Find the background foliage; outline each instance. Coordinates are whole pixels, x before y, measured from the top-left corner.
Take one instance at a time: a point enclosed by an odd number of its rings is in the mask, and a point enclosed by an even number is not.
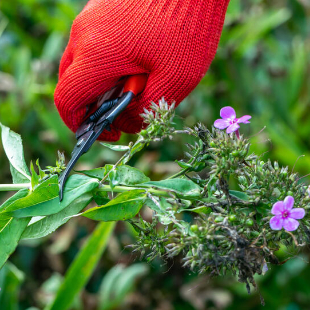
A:
[[[250,126],[245,129],[248,136],[252,136],[252,147],[255,152],[278,160],[280,164],[293,166],[302,176],[310,172],[309,113],[310,95],[310,0],[245,1],[232,0],[227,14],[225,26],[217,55],[208,73],[197,88],[177,109],[177,123],[191,126],[200,121],[210,126],[218,116],[220,107],[232,105],[239,115],[249,114],[253,116]],[[54,165],[57,150],[64,151],[68,158],[75,143],[74,135],[64,126],[53,104],[53,93],[57,80],[58,63],[68,38],[71,22],[87,1],[59,0],[2,0],[0,4],[0,121],[23,136],[26,162],[39,158],[41,166]],[[125,277],[124,267],[113,267],[118,264],[131,265],[137,260],[129,250],[123,250],[125,245],[133,243],[136,234],[122,222],[117,225],[114,235],[86,289],[76,301],[74,309],[93,309],[98,302],[101,309],[158,309],[162,310],[213,309],[257,309],[261,307],[258,292],[248,295],[243,284],[237,285],[234,278],[224,278],[211,279],[187,273],[177,261],[166,264],[157,260],[149,266],[135,264],[134,278],[139,275],[141,280],[127,284],[132,292],[129,296],[126,290],[113,295],[119,281]],[[95,223],[85,218],[75,218],[51,237],[29,242],[24,241],[12,258],[12,264],[8,264],[0,273],[0,305],[7,305],[6,309],[26,309],[31,306],[42,308],[52,298],[60,283],[62,277],[89,233],[94,229]],[[266,309],[307,309],[310,301],[310,269],[308,265],[309,254],[306,250],[299,257],[282,266],[275,267],[257,280],[266,302]],[[177,143],[165,142],[151,145],[142,153],[132,159],[130,164],[141,169],[154,180],[175,172],[179,168],[174,161],[183,157],[185,140],[181,139]],[[119,154],[96,144],[81,160],[76,170],[88,169],[117,161]],[[0,148],[1,183],[11,183],[8,160]],[[135,137],[123,134],[121,144],[126,144]],[[290,249],[283,249],[279,255],[283,260]],[[104,296],[110,296],[111,305],[106,305]],[[118,301],[112,302],[112,294]],[[257,134],[265,126],[265,131]],[[306,156],[297,161],[302,154]]]

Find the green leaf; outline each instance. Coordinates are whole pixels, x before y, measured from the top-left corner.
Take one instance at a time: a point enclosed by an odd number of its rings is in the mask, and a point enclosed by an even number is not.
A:
[[[145,205],[149,207],[151,209],[156,212],[156,216],[157,216],[161,224],[166,225],[172,224],[173,220],[171,219],[175,218],[174,213],[175,212],[168,210],[170,211],[166,210],[172,207],[171,206],[167,201],[166,199],[162,198],[154,197],[155,202],[151,199],[147,199],[145,203]]]
[[[229,194],[232,196],[244,201],[249,201],[249,198],[247,194],[243,192],[233,190],[229,190]]]
[[[13,183],[28,183],[31,179],[29,171],[25,162],[21,137],[17,134],[5,126],[0,123],[1,131],[1,136],[4,150],[10,162],[10,167],[13,180]]]
[[[46,310],[65,310],[69,309],[75,297],[87,283],[104,251],[107,245],[115,225],[115,222],[109,223],[100,223],[87,241],[83,248],[79,253],[70,267],[58,292],[55,299],[51,305],[46,307]]]
[[[117,167],[117,173],[119,181],[120,184],[129,186],[144,183],[150,181],[150,180],[144,173],[137,169],[126,165],[122,165]]]
[[[264,216],[265,216],[269,215],[271,210],[270,206],[262,204],[259,204],[255,209],[256,211]]]
[[[145,205],[154,211],[159,214],[163,214],[163,210],[161,208],[160,204],[158,200],[160,198],[155,197],[155,198],[157,201],[157,203],[156,203],[151,199],[147,198],[145,202]]]
[[[9,257],[14,251],[17,246],[18,242],[23,231],[27,225],[30,219],[21,220],[17,219],[13,219],[12,217],[5,213],[0,213],[0,269]],[[18,192],[7,200],[1,205],[0,210],[4,209],[10,205],[15,201],[24,197],[28,194],[29,190],[23,189]]]
[[[186,169],[192,168],[192,165],[183,161],[180,161],[176,160],[177,163],[181,168]]]
[[[113,168],[113,165],[106,165],[103,167],[90,170],[77,171],[77,172],[82,173],[90,177],[96,178],[100,180],[104,178],[109,171]]]
[[[252,212],[253,212],[253,208],[252,207],[250,208],[246,207],[244,208],[240,208],[239,211],[243,213],[247,216]]]
[[[30,220],[29,218],[15,219],[17,218],[11,218],[7,223],[0,231],[0,268],[2,267],[9,257],[14,251],[16,248],[18,244],[18,242],[23,232],[27,226]]]
[[[23,233],[20,239],[26,239],[41,238],[46,236],[53,232],[58,228],[64,224],[73,216],[77,214],[82,210],[89,204],[92,199],[92,195],[90,193],[86,193],[86,194],[80,197],[75,200],[68,206],[66,208],[55,214],[44,217],[36,217],[32,218],[32,219]]]
[[[102,282],[99,292],[99,310],[111,310],[116,308],[120,306],[123,302],[126,296],[129,292],[133,290],[136,279],[146,274],[150,268],[145,264],[135,264],[127,268],[122,265],[118,265],[114,267],[107,273]]]
[[[33,190],[39,183],[39,178],[40,180],[39,176],[34,169],[34,167],[32,161],[31,162],[30,168],[31,172],[31,186]]]
[[[36,164],[38,168],[39,172],[40,179],[42,180],[46,175],[46,174],[41,168],[39,164],[39,159],[37,159]]]
[[[108,192],[101,192],[99,191],[95,193],[94,192],[93,197],[97,205],[102,206],[100,205],[104,205],[110,201],[110,200],[108,196]]]
[[[24,279],[24,274],[19,270],[12,264],[8,262],[0,271],[0,301],[1,309],[8,310],[12,310],[19,309],[19,301],[20,287]]]
[[[64,198],[60,203],[58,194],[59,190],[58,181],[58,177],[54,176],[44,181],[36,187],[34,191],[24,198],[22,198],[11,204],[11,205],[4,210],[14,217],[44,216],[58,213],[70,204],[76,199],[86,193],[90,192],[98,186],[98,181],[99,180],[80,175],[71,175],[67,181],[64,190]]]
[[[129,146],[115,145],[102,142],[99,143],[101,144],[106,147],[107,147],[112,150],[115,151],[123,151],[121,152],[128,151],[130,149]]]
[[[105,310],[112,309],[116,307],[117,307],[117,301],[115,301],[115,295],[114,293],[117,287],[116,284],[117,284],[117,280],[121,277],[122,273],[125,269],[123,265],[116,265],[108,271],[108,272],[105,276],[101,284],[99,292],[99,298],[100,310]]]
[[[113,170],[110,170],[108,180],[109,178],[109,184],[113,192],[113,188],[119,184],[119,181],[117,177],[115,169],[111,169]]]
[[[18,218],[16,211],[20,211],[25,210],[32,208],[37,205],[49,201],[58,196],[59,188],[57,175],[55,175],[50,178],[44,181],[40,184],[31,192],[27,196],[16,201],[11,204],[6,208],[5,207],[5,212],[7,212],[13,216]],[[33,216],[40,215],[44,215],[42,214],[33,214]],[[15,215],[14,212],[12,212],[15,211]]]
[[[243,56],[244,54],[260,40],[263,38],[266,33],[272,30],[280,25],[284,23],[291,17],[291,11],[287,8],[281,8],[276,10],[270,10],[268,13],[264,14],[259,13],[254,16],[245,23],[240,24],[231,31],[229,32],[229,36],[227,44],[235,47],[238,54]],[[253,29],[253,24],[256,26]]]
[[[118,184],[125,185],[129,186],[147,182],[151,180],[144,174],[144,173],[137,169],[126,165],[116,166],[116,171],[115,180],[117,180]],[[101,180],[112,168],[113,170],[113,165],[107,165],[104,167],[86,171],[78,171],[88,176],[97,178]],[[109,177],[110,179],[110,174]]]
[[[23,189],[21,190],[20,190],[4,202],[0,207],[0,212],[1,212],[11,205],[14,202],[19,199],[27,196],[29,192],[29,190],[27,189]]]
[[[48,63],[52,63],[53,61],[57,61],[59,56],[61,55],[64,45],[64,38],[62,33],[61,32],[53,31],[55,32],[51,32],[45,43],[43,47],[41,58],[43,61],[47,61]]]
[[[209,207],[203,206],[199,206],[201,207],[198,207],[190,209],[184,209],[184,211],[188,211],[200,214],[210,214],[212,211],[213,210]]]
[[[0,231],[9,223],[12,217],[11,217],[8,215],[4,213],[0,214]]]
[[[116,286],[115,295],[117,301],[121,302],[129,292],[133,289],[134,283],[137,279],[137,278],[142,276],[146,274],[149,270],[148,264],[144,264],[140,263],[141,264],[135,264],[128,267],[124,270]]]
[[[47,280],[43,282],[39,289],[41,294],[44,296],[44,300],[42,297],[41,302],[41,304],[45,304],[45,305],[51,302],[51,300],[53,300],[63,281],[63,279],[64,277],[60,274],[56,272],[54,272]]]
[[[198,197],[200,196],[201,188],[196,184],[193,181],[185,179],[177,178],[173,178],[175,179],[170,179],[159,181],[152,181],[141,184],[141,186],[155,187],[156,188],[168,190],[172,191],[178,194],[183,196],[194,197]]]
[[[146,194],[145,190],[131,190],[133,191],[123,193],[119,195],[104,206],[92,208],[84,212],[82,215],[91,219],[101,221],[111,221],[126,220],[131,218],[135,216],[139,211],[142,207],[146,199]]]

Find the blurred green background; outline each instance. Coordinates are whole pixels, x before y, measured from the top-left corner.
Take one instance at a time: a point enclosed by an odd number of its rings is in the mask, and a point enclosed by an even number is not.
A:
[[[231,0],[218,52],[208,73],[195,90],[177,109],[177,126],[192,126],[198,121],[210,126],[219,116],[220,108],[227,105],[233,106],[239,115],[252,114],[251,125],[242,127],[241,132],[251,137],[252,149],[264,159],[269,157],[295,169],[302,176],[308,174],[310,170],[310,36],[310,0],[246,0]],[[254,292],[248,295],[243,284],[238,284],[234,277],[216,278],[191,274],[177,261],[171,262],[156,261],[149,265],[141,264],[138,256],[132,254],[125,246],[134,242],[134,233],[126,224],[119,223],[108,247],[87,287],[76,300],[73,309],[153,309],[157,310],[250,309],[261,309],[260,294],[264,297],[266,304],[265,309],[293,310],[310,309],[310,281],[309,250],[282,266],[270,267],[266,275],[257,278],[260,292]],[[74,136],[63,124],[53,103],[53,93],[57,80],[58,64],[68,38],[72,22],[87,0],[0,0],[0,121],[22,135],[27,163],[39,157],[41,166],[54,165],[58,149],[65,152],[68,159],[75,142]],[[85,218],[75,218],[48,238],[22,243],[11,258],[12,264],[8,264],[0,273],[0,310],[37,308],[42,309],[52,298],[66,270],[86,238],[97,224]],[[185,138],[179,137],[177,141],[151,145],[145,151],[134,158],[131,164],[142,169],[155,180],[176,171],[177,167],[173,160],[183,158]],[[82,159],[77,169],[93,168],[117,161],[119,155],[96,144]],[[1,183],[11,183],[9,164],[0,146]],[[136,137],[123,134],[120,143],[125,144]],[[278,254],[283,261],[290,249],[284,249]],[[120,283],[125,283],[125,288],[119,292]],[[9,193],[1,196],[2,201],[8,197]],[[124,270],[118,264],[131,267]],[[309,183],[309,176],[303,179]],[[107,299],[113,302],[107,305]]]

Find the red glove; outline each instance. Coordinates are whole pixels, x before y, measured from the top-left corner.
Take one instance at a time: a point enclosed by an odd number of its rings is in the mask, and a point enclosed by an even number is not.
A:
[[[55,103],[63,120],[71,130],[76,131],[87,112],[87,106],[97,102],[99,98],[113,88],[122,77],[144,73],[148,74],[148,80],[145,90],[133,100],[124,112],[114,121],[111,132],[105,132],[99,137],[103,140],[116,141],[120,138],[120,131],[131,133],[136,133],[141,130],[143,121],[139,115],[143,112],[143,108],[148,108],[151,101],[157,102],[163,96],[168,103],[174,100],[178,104],[194,89],[205,74],[216,52],[229,0],[90,0],[83,10],[74,21],[71,31],[70,39],[61,61],[59,72],[59,80],[55,93]]]

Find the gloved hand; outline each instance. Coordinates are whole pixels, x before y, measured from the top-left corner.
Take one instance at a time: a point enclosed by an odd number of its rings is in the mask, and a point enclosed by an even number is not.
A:
[[[136,133],[140,131],[143,125],[143,121],[139,114],[143,113],[143,108],[149,108],[151,101],[157,102],[163,96],[168,103],[175,101],[177,105],[194,89],[205,74],[216,52],[229,0],[90,0],[83,10],[74,21],[71,31],[70,39],[60,63],[59,76],[59,81],[55,91],[55,103],[63,120],[71,130],[76,131],[85,116],[88,106],[95,102],[117,84],[122,77],[144,73],[148,74],[148,80],[145,90],[133,100],[123,113],[114,121],[111,132],[105,131],[99,139],[110,141],[118,141],[121,132]]]

